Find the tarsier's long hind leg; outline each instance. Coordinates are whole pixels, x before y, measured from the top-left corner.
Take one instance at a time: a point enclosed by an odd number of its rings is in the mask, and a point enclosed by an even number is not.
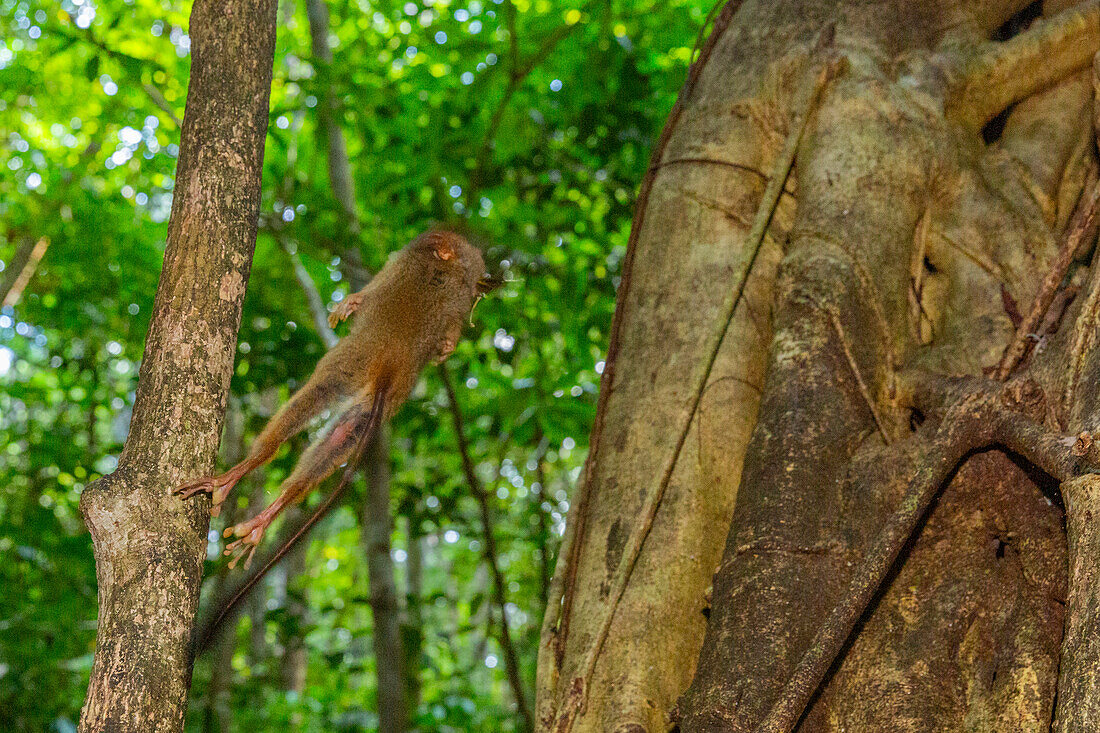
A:
[[[388,392],[380,390],[374,395],[365,392],[338,418],[330,430],[304,453],[294,470],[281,486],[279,495],[269,506],[253,518],[226,529],[223,536],[240,538],[226,547],[226,554],[234,555],[231,568],[244,556],[247,566],[266,530],[282,510],[303,498],[345,461],[357,462],[362,450],[376,432],[384,417]],[[345,482],[336,490],[341,490]]]
[[[341,383],[336,377],[315,381],[312,377],[271,419],[251,445],[249,454],[245,459],[221,475],[201,479],[178,487],[174,492],[185,498],[201,493],[211,493],[213,498],[211,513],[215,516],[220,512],[220,506],[238,481],[249,472],[269,461],[283,442],[297,433],[307,425],[311,419],[329,407],[339,398],[347,395]],[[319,368],[314,374],[325,373]]]

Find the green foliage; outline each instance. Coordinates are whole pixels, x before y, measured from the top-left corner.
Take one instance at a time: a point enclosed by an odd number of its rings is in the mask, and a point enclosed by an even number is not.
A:
[[[243,397],[248,439],[270,410],[307,376],[324,348],[280,238],[294,249],[327,304],[348,294],[346,252],[355,247],[371,270],[433,220],[462,224],[487,251],[487,261],[510,281],[476,308],[467,334],[450,363],[477,473],[491,495],[500,564],[508,581],[508,617],[530,695],[544,594],[572,489],[584,458],[636,186],[686,68],[707,4],[694,0],[643,0],[629,5],[562,0],[340,1],[330,2],[334,63],[314,59],[304,5],[282,4],[259,237],[242,323],[233,392]],[[91,545],[77,509],[82,487],[114,469],[125,434],[163,251],[188,71],[187,6],[168,1],[0,0],[0,264],[25,241],[47,238],[50,247],[18,303],[0,313],[0,662],[0,728],[13,731],[72,730],[78,717],[94,648],[96,597]],[[445,391],[431,369],[392,425],[393,553],[406,610],[405,640],[413,646],[422,698],[414,717],[423,730],[519,730],[498,640],[499,617],[484,556],[484,528],[463,475]],[[377,725],[369,595],[358,517],[363,487],[314,535],[303,575],[267,588],[266,612],[241,621],[232,665],[226,730],[368,730]],[[333,195],[320,119],[330,90],[351,161],[360,229],[352,226]],[[282,650],[290,637],[305,637],[306,688],[289,693],[280,676]],[[203,661],[196,669],[191,729],[206,729],[211,666]],[[299,439],[263,474],[269,491],[285,476],[304,443]],[[410,586],[409,555],[419,548],[423,569],[419,588]],[[306,602],[305,617],[287,612],[287,593]]]

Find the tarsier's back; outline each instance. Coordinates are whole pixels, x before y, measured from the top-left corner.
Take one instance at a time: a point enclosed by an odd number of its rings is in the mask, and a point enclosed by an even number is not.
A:
[[[397,372],[396,377],[403,382],[414,382],[421,369],[429,362],[448,355],[457,342],[464,322],[477,296],[478,282],[484,274],[484,261],[479,250],[457,234],[443,231],[431,231],[420,236],[390,258],[382,269],[362,292],[349,334],[335,349],[351,352],[347,355],[365,368],[388,368]]]

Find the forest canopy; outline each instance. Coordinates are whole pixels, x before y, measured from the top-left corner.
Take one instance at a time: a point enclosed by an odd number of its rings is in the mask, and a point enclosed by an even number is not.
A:
[[[522,730],[502,639],[505,619],[522,689],[532,702],[538,631],[569,498],[584,459],[635,195],[652,148],[692,57],[711,4],[694,0],[647,0],[628,4],[549,0],[410,0],[402,2],[282,0],[279,10],[258,239],[243,312],[220,464],[229,464],[310,371],[326,347],[315,304],[330,308],[431,222],[462,223],[506,285],[478,305],[446,372],[455,400],[432,368],[389,428],[389,552],[406,661],[403,680],[412,720],[428,730]],[[0,0],[0,407],[0,660],[0,729],[74,731],[93,662],[97,604],[91,541],[77,509],[82,489],[114,469],[125,438],[163,254],[190,68],[189,4],[140,0],[121,2]],[[372,594],[387,579],[370,576],[365,484],[360,478],[334,514],[312,534],[303,558],[270,576],[221,647],[196,663],[188,730],[366,730],[378,725]],[[281,451],[267,470],[237,491],[229,513],[249,511],[287,475],[310,436],[302,435]],[[215,523],[210,534],[204,598],[228,578]],[[454,429],[454,409],[461,411],[470,474]],[[341,143],[350,179],[340,177]]]

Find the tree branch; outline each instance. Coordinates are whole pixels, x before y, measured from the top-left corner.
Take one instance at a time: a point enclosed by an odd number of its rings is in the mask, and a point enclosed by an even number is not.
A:
[[[1094,180],[1092,186],[1084,192],[1062,237],[1062,244],[1041,285],[1030,310],[1017,329],[1013,339],[1006,348],[995,372],[996,379],[1004,381],[1026,355],[1033,340],[1062,283],[1069,268],[1082,245],[1091,237],[1095,237],[1100,209],[1100,180]]]
[[[12,258],[7,264],[4,278],[0,283],[0,307],[13,306],[18,303],[24,290],[32,277],[48,246],[50,241],[48,237],[42,237],[36,241],[32,239],[25,239],[18,245]]]
[[[348,266],[349,281],[353,290],[360,290],[370,278],[364,266],[358,244],[361,228],[356,207],[356,192],[344,134],[338,122],[339,107],[331,80],[332,52],[328,39],[330,31],[329,12],[325,0],[306,0],[306,7],[310,30],[312,53],[319,66],[321,75],[322,99],[318,107],[318,145],[326,150],[328,175],[333,194],[339,205],[345,224],[348,236],[341,253]]]
[[[167,75],[169,72],[161,65],[154,60],[139,58],[112,48],[96,37],[90,27],[79,33],[73,32],[63,26],[54,24],[50,26],[52,32],[75,41],[85,42],[106,56],[118,62],[124,73],[139,84],[154,105],[164,112],[178,129],[183,124],[164,96],[154,84],[141,81],[141,70],[149,70],[160,71]]]
[[[561,25],[546,37],[534,53],[520,65],[516,46],[512,48],[513,58],[508,84],[502,97],[492,114],[475,160],[475,165],[470,175],[466,198],[467,209],[471,209],[476,205],[483,183],[484,174],[492,151],[492,146],[506,110],[511,100],[526,79],[546,58],[563,41],[569,36],[580,23]],[[582,12],[586,11],[596,0],[591,0],[582,8]],[[512,21],[510,35],[515,38],[514,20]]]
[[[464,430],[464,421],[454,388],[445,364],[439,364],[439,374],[448,396],[458,448],[468,488],[478,504],[485,544],[485,559],[493,578],[494,600],[500,611],[500,643],[504,654],[507,674],[521,716],[528,731],[534,730],[534,721],[523,688],[517,655],[511,637],[506,607],[506,583],[500,567],[493,529],[493,522],[487,494],[475,472]]]
[[[294,271],[295,277],[304,293],[307,301],[309,313],[315,329],[325,346],[330,349],[338,343],[339,339],[328,323],[328,312],[316,286],[288,238],[280,232],[273,233],[280,246],[290,260]]]

